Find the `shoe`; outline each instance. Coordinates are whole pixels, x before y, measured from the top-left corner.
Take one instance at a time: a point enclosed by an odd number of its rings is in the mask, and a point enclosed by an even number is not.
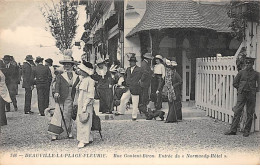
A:
[[[18,111],[18,108],[16,107],[14,107],[14,111]]]
[[[53,135],[51,138],[51,141],[53,141],[57,140],[57,136]]]
[[[82,148],[85,147],[85,143],[81,142],[79,142],[78,147],[78,148]]]
[[[25,114],[30,114],[30,112],[25,112]]]
[[[111,112],[106,112],[106,114],[114,114]]]
[[[250,133],[246,131],[246,132],[243,133],[244,138],[245,137],[248,137]]]
[[[45,114],[39,114],[39,116],[45,116]]]
[[[115,112],[115,116],[122,115],[124,114],[122,114],[117,112],[116,114]]]
[[[136,118],[132,118],[132,121],[136,121],[137,119]]]
[[[225,135],[236,135],[236,132],[230,131],[228,131],[223,134]]]
[[[73,139],[73,137],[72,132],[71,134],[70,132],[68,137],[71,139]]]

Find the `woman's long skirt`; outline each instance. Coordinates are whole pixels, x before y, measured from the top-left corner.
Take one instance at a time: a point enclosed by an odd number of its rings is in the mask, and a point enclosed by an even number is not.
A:
[[[93,110],[93,105],[88,105],[86,110],[87,110],[88,113],[90,113],[89,120],[85,123],[81,123],[79,119],[79,117],[78,115],[76,119],[77,125],[77,140],[81,142],[86,144],[90,142],[88,141],[93,141],[93,137],[91,133],[92,122]],[[81,114],[83,112],[82,109],[78,108],[78,112],[77,115]],[[81,107],[80,103],[78,107]]]
[[[113,108],[113,93],[112,88],[98,88],[99,100],[99,112],[105,113],[108,112],[112,112]]]
[[[5,103],[4,99],[0,96],[0,122],[1,126],[7,125],[7,120],[5,110]]]

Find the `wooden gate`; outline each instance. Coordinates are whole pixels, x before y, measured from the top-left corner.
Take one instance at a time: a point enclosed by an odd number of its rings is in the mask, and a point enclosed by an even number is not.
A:
[[[236,104],[237,94],[236,89],[232,86],[234,78],[237,73],[236,65],[235,60],[236,62],[235,56],[229,56],[227,57],[215,57],[201,58],[197,58],[196,63],[196,105],[197,107],[206,111],[206,115],[220,120],[226,122],[231,123],[233,118],[233,114],[232,108]]]

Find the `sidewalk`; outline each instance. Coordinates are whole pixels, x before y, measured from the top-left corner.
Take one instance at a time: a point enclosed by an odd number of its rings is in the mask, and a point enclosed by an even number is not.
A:
[[[162,164],[166,163],[173,164],[208,164],[212,163],[219,164],[223,163],[230,164],[246,163],[251,164],[255,164],[259,163],[260,133],[258,132],[253,133],[248,137],[243,137],[241,132],[234,136],[225,136],[223,133],[231,126],[227,123],[204,116],[206,115],[199,110],[191,107],[186,107],[185,102],[183,105],[183,121],[176,123],[165,123],[159,120],[147,120],[139,118],[135,121],[131,120],[131,109],[123,116],[114,116],[114,119],[105,120],[105,114],[96,113],[101,116],[103,141],[98,133],[94,131],[94,142],[88,146],[82,149],[77,149],[77,138],[76,125],[75,121],[73,132],[74,139],[69,139],[63,138],[56,141],[51,141],[50,136],[47,132],[49,120],[48,117],[39,116],[35,102],[36,98],[34,93],[33,102],[34,106],[32,110],[36,113],[29,115],[23,113],[23,103],[24,99],[23,90],[19,89],[19,95],[17,96],[18,104],[18,112],[11,111],[7,113],[8,125],[1,127],[0,150],[0,161],[24,164],[42,163],[43,164],[57,163],[62,164],[76,163],[89,164],[117,164],[122,161],[127,164],[136,164],[140,163],[151,164]],[[25,154],[43,154],[41,153],[54,154],[68,154],[66,155],[78,154],[82,155],[87,154],[104,154],[108,157],[105,159],[91,157],[93,158],[63,158],[59,159],[32,157],[24,158]],[[156,158],[115,158],[113,154],[130,155],[154,155]],[[195,157],[199,155],[208,156],[220,156],[223,158],[207,158],[201,159],[187,157],[191,155]],[[173,156],[173,158],[159,158],[158,154]],[[175,155],[185,156],[184,160],[174,158]],[[10,154],[16,154],[24,157],[12,158]],[[98,101],[95,101],[95,108],[98,112]],[[164,103],[163,110],[167,111],[167,103]]]

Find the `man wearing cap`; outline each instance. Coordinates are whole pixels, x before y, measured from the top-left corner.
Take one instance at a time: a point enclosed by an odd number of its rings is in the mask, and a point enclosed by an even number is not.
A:
[[[248,58],[245,58],[245,69],[239,71],[234,80],[233,85],[237,90],[237,102],[234,108],[233,109],[234,113],[234,117],[229,131],[225,132],[225,135],[236,135],[238,125],[239,125],[241,115],[245,105],[246,105],[246,108],[247,118],[245,126],[243,135],[244,137],[248,137],[250,132],[254,114],[255,113],[256,97],[256,92],[259,92],[260,86],[260,80],[259,73],[254,70],[253,67],[255,58],[246,57]]]
[[[6,85],[9,91],[9,92],[14,108],[15,111],[19,110],[17,108],[16,91],[16,86],[18,82],[18,78],[19,74],[17,67],[11,63],[11,56],[9,55],[5,55],[3,59],[5,66],[6,66],[5,69],[2,70],[6,78],[5,79]],[[7,103],[6,106],[6,110],[9,111],[10,111],[10,103]]]
[[[33,59],[32,55],[27,55],[25,59],[27,61],[23,63],[22,70],[22,74],[23,80],[22,87],[25,88],[25,97],[24,110],[25,114],[29,114],[32,113],[31,110],[31,103],[32,95],[33,85],[32,68],[34,65]]]
[[[43,65],[43,58],[39,57],[37,57],[35,61],[37,65],[33,70],[33,78],[35,81],[37,91],[38,101],[38,107],[40,114],[38,115],[42,116],[45,116],[44,111],[48,106],[49,104],[49,89],[52,78],[51,72],[49,68]]]
[[[127,68],[125,75],[126,86],[130,89],[124,93],[121,98],[118,114],[124,114],[126,108],[126,104],[129,100],[130,97],[132,97],[133,110],[132,113],[132,119],[134,122],[137,118],[138,108],[139,100],[139,96],[141,92],[141,88],[140,84],[143,73],[141,68],[136,65],[136,63],[137,61],[134,53],[131,53],[131,56],[129,60],[130,64],[130,67]]]
[[[143,72],[143,74],[141,80],[141,91],[139,103],[139,110],[144,109],[146,109],[142,112],[146,112],[147,110],[147,106],[149,103],[149,91],[151,83],[151,80],[153,72],[151,69],[151,61],[153,58],[151,53],[145,53],[143,56],[143,61],[141,63],[141,68]]]

